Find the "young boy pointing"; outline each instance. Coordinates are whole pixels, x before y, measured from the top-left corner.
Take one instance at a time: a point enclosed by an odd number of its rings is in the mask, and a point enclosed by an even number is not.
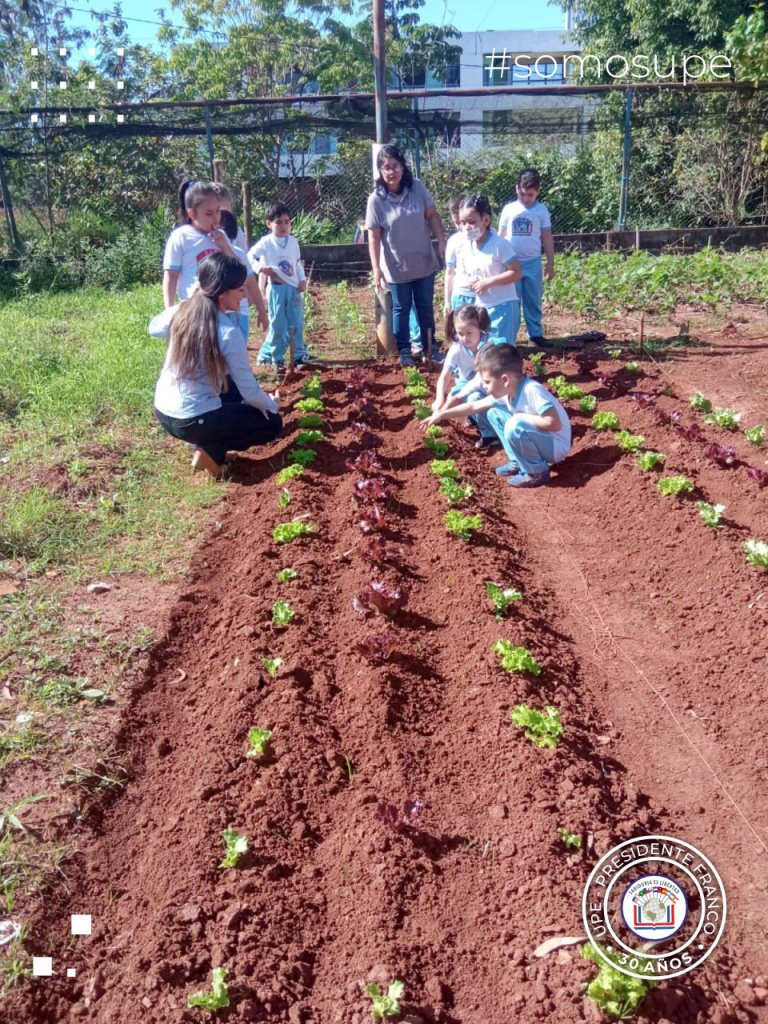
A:
[[[523,372],[522,356],[514,346],[507,344],[486,346],[479,354],[475,367],[489,396],[436,412],[422,423],[425,428],[447,418],[462,418],[484,411],[502,444],[509,461],[495,470],[496,474],[505,478],[511,486],[525,488],[541,486],[550,481],[549,466],[566,458],[571,446],[571,428],[568,416],[562,405],[541,383],[526,376]]]

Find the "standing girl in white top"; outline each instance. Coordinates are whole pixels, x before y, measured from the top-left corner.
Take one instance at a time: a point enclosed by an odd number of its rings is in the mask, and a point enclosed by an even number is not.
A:
[[[182,301],[189,298],[196,284],[198,267],[207,256],[221,252],[238,260],[246,266],[247,278],[246,289],[258,290],[253,272],[247,265],[245,254],[238,254],[230,243],[225,232],[220,227],[220,201],[217,188],[213,183],[189,181],[183,183],[179,191],[180,205],[186,216],[186,222],[172,231],[166,244],[163,265],[163,295],[165,308],[172,307],[176,301],[176,294]]]
[[[500,237],[491,227],[492,214],[488,197],[479,193],[464,197],[459,212],[459,218],[464,236],[451,259],[457,278],[466,278],[475,297],[475,303],[487,309],[491,323],[491,335],[494,341],[515,344],[520,324],[520,304],[514,282],[520,279],[522,271],[510,242]]]

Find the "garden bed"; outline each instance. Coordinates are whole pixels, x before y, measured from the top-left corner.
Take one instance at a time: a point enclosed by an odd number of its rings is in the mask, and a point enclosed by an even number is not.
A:
[[[482,527],[468,543],[445,532],[446,508],[398,369],[386,363],[368,367],[382,475],[389,493],[383,537],[400,552],[377,568],[363,560],[356,486],[364,476],[350,465],[367,441],[349,419],[348,370],[321,374],[329,433],[310,469],[288,484],[292,502],[281,511],[273,472],[295,439],[299,412],[290,411],[286,438],[235,466],[243,486],[208,533],[122,717],[117,745],[131,754],[132,782],[96,819],[93,835],[66,868],[69,889],[51,888],[27,943],[28,950],[53,957],[58,977],[35,980],[8,1000],[9,1020],[198,1022],[202,1013],[187,1008],[188,994],[209,987],[211,967],[226,966],[232,1004],[221,1020],[327,1024],[371,1019],[362,984],[403,979],[409,1019],[446,1024],[593,1020],[599,1013],[583,992],[595,969],[572,946],[538,960],[534,948],[552,935],[580,935],[581,892],[595,858],[626,837],[652,833],[679,836],[700,847],[721,871],[732,906],[725,938],[705,968],[654,990],[639,1011],[639,1020],[710,1024],[761,1019],[766,957],[766,808],[753,798],[768,779],[762,694],[767,671],[768,575],[747,565],[741,545],[749,536],[768,540],[764,490],[746,469],[766,469],[764,450],[708,424],[686,404],[694,390],[744,413],[744,427],[765,419],[765,344],[746,326],[662,365],[645,361],[636,375],[605,354],[593,366],[548,356],[544,371],[578,385],[667,459],[662,471],[644,472],[572,402],[575,448],[544,490],[517,493],[499,482],[463,427],[443,432],[463,478],[476,488],[463,510],[482,517]],[[558,708],[565,732],[554,749],[538,749],[508,718],[520,703]],[[406,605],[390,617],[354,606],[373,578],[407,594]],[[491,648],[501,637],[531,651],[541,674],[505,672]],[[425,803],[418,825],[397,831],[381,820],[378,801]],[[485,593],[488,580],[521,590],[523,599],[499,622]],[[250,849],[235,869],[220,869],[222,829],[249,836]],[[316,527],[310,535],[283,546],[273,543],[272,527],[299,516]],[[660,495],[656,478],[685,473],[697,490],[680,498]],[[383,664],[370,664],[357,646],[384,632],[393,646]],[[248,732],[254,725],[273,731],[267,758],[246,758]],[[693,505],[697,499],[726,505],[722,529],[707,528]],[[69,947],[70,913],[93,914],[93,936]],[[297,617],[284,630],[273,626],[270,609],[277,600],[288,600]],[[711,443],[734,446],[734,465],[724,467],[705,453]],[[558,827],[581,836],[580,850],[564,850]],[[289,566],[300,575],[281,584],[276,571]],[[273,677],[262,659],[283,658]],[[297,383],[282,392],[298,399]]]

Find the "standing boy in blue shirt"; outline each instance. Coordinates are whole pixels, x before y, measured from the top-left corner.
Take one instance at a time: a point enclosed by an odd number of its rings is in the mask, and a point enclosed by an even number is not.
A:
[[[522,277],[517,284],[521,299],[523,313],[531,342],[541,348],[550,348],[554,345],[543,336],[542,317],[543,279],[551,280],[554,275],[554,246],[549,209],[538,200],[540,192],[540,176],[537,170],[530,168],[520,172],[516,188],[517,200],[509,203],[502,209],[498,233],[511,241],[517,258],[522,268]],[[542,249],[546,257],[546,267],[542,275]]]

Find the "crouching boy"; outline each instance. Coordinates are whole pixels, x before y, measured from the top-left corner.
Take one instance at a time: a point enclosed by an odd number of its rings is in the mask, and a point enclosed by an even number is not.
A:
[[[484,411],[507,454],[508,462],[496,469],[496,474],[504,478],[511,486],[525,488],[541,486],[550,481],[549,466],[565,458],[571,449],[571,427],[567,413],[556,397],[541,383],[523,374],[523,363],[521,353],[511,344],[487,345],[477,357],[476,368],[488,397],[454,406],[437,412],[422,422],[425,428],[447,418],[461,418]]]

